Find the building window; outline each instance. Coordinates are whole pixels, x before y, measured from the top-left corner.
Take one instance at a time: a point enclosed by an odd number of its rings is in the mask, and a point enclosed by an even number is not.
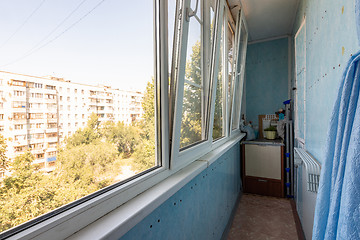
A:
[[[42,88],[43,86],[43,84],[39,83],[34,83],[34,88]]]
[[[22,124],[15,124],[14,127],[15,130],[19,130],[23,129],[24,125]]]
[[[35,154],[35,158],[37,159],[41,159],[44,158],[44,154],[42,153],[38,153],[40,154]]]
[[[15,120],[19,120],[26,119],[26,114],[24,113],[13,113],[13,119]]]
[[[25,91],[21,91],[15,90],[14,92],[14,96],[25,96]]]
[[[46,89],[49,90],[54,90],[57,88],[54,86],[50,85],[46,85]]]

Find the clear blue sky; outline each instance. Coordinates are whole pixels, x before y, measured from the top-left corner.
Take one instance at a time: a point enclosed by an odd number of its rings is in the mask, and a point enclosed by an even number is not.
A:
[[[0,70],[39,76],[51,75],[64,78],[75,82],[90,84],[104,84],[119,88],[144,89],[146,82],[150,80],[153,75],[153,1],[149,0],[133,1],[106,0],[86,17],[84,16],[103,0],[86,0],[73,15],[68,19],[52,34],[38,46],[51,42],[47,45],[26,57],[22,58],[61,23],[83,0],[13,0],[0,2]],[[82,17],[84,18],[73,27],[55,40],[52,40]],[[36,12],[33,11],[40,6]]]

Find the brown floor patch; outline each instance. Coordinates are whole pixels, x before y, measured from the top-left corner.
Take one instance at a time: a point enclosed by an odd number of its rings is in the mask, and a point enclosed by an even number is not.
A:
[[[288,199],[263,196],[248,194],[244,194],[241,198],[240,203],[236,211],[235,217],[228,235],[228,240],[256,240],[261,239],[268,240],[297,240],[298,238],[294,219],[290,202]]]

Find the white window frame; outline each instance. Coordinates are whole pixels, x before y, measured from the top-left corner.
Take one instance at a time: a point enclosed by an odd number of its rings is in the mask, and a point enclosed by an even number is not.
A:
[[[187,165],[206,153],[211,149],[212,134],[210,113],[213,106],[210,94],[210,88],[212,88],[212,82],[209,72],[210,74],[209,64],[206,64],[209,59],[213,59],[213,54],[209,51],[208,42],[210,38],[209,33],[205,33],[204,29],[210,29],[210,6],[208,1],[199,0],[199,4],[203,4],[201,15],[202,17],[202,33],[201,37],[202,45],[203,54],[202,58],[203,84],[203,91],[209,100],[203,103],[208,105],[203,109],[204,113],[202,117],[206,123],[203,130],[207,132],[207,138],[202,141],[182,150],[180,148],[182,117],[183,99],[184,93],[185,73],[189,23],[186,18],[190,9],[191,12],[190,4],[192,0],[183,0],[179,2],[182,4],[180,9],[182,18],[178,20],[176,29],[179,31],[176,35],[175,42],[174,46],[178,46],[173,55],[177,57],[173,66],[173,86],[175,94],[174,106],[173,121],[171,155],[171,169],[179,169]],[[213,39],[213,43],[217,43],[218,39],[215,33],[218,29],[219,0],[215,0],[215,23]],[[206,88],[204,83],[208,81]]]
[[[242,98],[244,89],[243,90],[244,82],[245,65],[246,59],[247,44],[248,36],[248,31],[244,11],[241,9],[238,14],[236,24],[236,30],[235,41],[234,52],[235,52],[234,56],[236,57],[234,67],[234,72],[233,77],[234,77],[232,90],[233,92],[231,95],[232,98],[230,123],[229,127],[230,131],[230,136],[240,133],[240,124],[233,129],[232,124],[234,119],[235,109],[235,95],[236,97],[235,91],[239,91],[238,94],[239,94],[240,108],[238,114],[239,119],[239,123],[240,123],[241,111]],[[243,25],[246,32],[246,43],[243,47],[242,56],[238,56],[241,49],[237,49],[240,45],[241,37],[241,29]],[[238,65],[240,65],[240,72],[238,72]],[[236,79],[239,78],[239,80]]]
[[[305,17],[294,37],[294,51],[295,55],[294,59],[295,63],[295,68],[294,75],[296,91],[295,94],[295,106],[294,110],[295,118],[295,127],[294,131],[295,133],[295,138],[305,149],[306,129],[306,19]],[[297,50],[296,52],[297,46],[297,38],[301,31],[304,31],[304,40],[305,44],[304,55],[304,65],[305,63],[304,70],[303,97],[303,113],[304,117],[303,128],[303,137],[305,138],[301,138],[299,132],[300,124],[298,110],[299,103],[298,98],[299,91],[298,90],[298,85],[297,68],[297,64],[296,60],[297,56]]]
[[[160,166],[147,170],[118,184],[118,186],[111,185],[85,197],[90,199],[78,204],[73,204],[82,199],[61,207],[1,233],[0,238],[5,237],[8,239],[65,239],[81,229],[112,211],[136,196],[162,181],[176,172],[169,169],[169,134],[168,81],[168,46],[167,42],[168,38],[167,28],[168,24],[167,15],[168,11],[167,0],[154,0],[154,44],[155,52],[154,61],[156,78],[160,83],[156,84],[155,93],[155,97],[160,99],[155,105],[156,114],[159,119],[156,131],[161,137],[161,142],[158,135],[156,135],[157,146],[156,157],[157,160],[161,159]],[[158,152],[161,152],[161,156],[158,156]],[[102,193],[97,195],[100,191]]]
[[[228,96],[229,87],[228,84],[228,51],[227,36],[229,29],[228,24],[232,21],[232,17],[228,5],[223,2],[222,7],[222,11],[219,16],[221,17],[222,21],[221,23],[223,28],[223,55],[222,59],[223,63],[223,74],[222,72],[223,78],[223,102],[224,100],[223,109],[223,114],[224,124],[223,126],[225,134],[224,136],[212,142],[212,149],[216,148],[221,145],[228,140],[228,138],[230,135],[230,131],[229,127],[230,123],[230,108]],[[213,129],[213,123],[212,125],[211,132],[211,137],[213,141],[212,135]],[[216,99],[216,89],[214,89],[214,95]],[[216,88],[217,84],[217,77],[216,82],[214,86]],[[212,119],[214,122],[214,115],[212,115]],[[218,69],[218,66],[216,64],[215,69]],[[220,30],[221,32],[221,26],[219,26]],[[220,38],[218,42],[221,42]],[[215,99],[213,105],[215,104]],[[216,76],[216,74],[213,75]],[[215,108],[214,111],[215,113]]]

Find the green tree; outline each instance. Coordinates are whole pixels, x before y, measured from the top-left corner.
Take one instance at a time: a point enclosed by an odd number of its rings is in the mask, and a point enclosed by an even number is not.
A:
[[[11,176],[5,178],[1,187],[0,188],[0,231],[3,231],[11,227],[15,226],[58,207],[58,204],[52,200],[55,194],[53,185],[54,181],[50,181],[49,177],[39,172],[36,165],[32,164],[34,158],[30,151],[28,151],[23,154],[16,157],[10,164]]]
[[[116,161],[118,154],[116,150],[112,144],[108,142],[100,142],[87,144],[83,144],[76,147],[68,148],[60,151],[57,157],[58,170],[59,174],[59,180],[65,184],[63,185],[71,185],[81,190],[76,193],[75,199],[86,195],[101,188],[111,183],[111,179],[106,178],[106,173],[112,172],[112,164]]]
[[[5,138],[0,134],[0,171],[4,171],[8,166],[8,160],[6,154],[7,145],[6,142]]]
[[[87,124],[84,129],[80,129],[78,130],[66,140],[67,144],[67,147],[71,147],[78,146],[82,144],[89,144],[94,141],[99,139],[100,137],[99,127],[100,121],[99,123],[98,116],[94,113],[92,113],[89,118]]]
[[[116,147],[118,151],[123,157],[127,158],[131,156],[134,152],[136,148],[136,147],[140,140],[139,137],[139,129],[135,126],[128,126],[121,122],[116,123],[108,121],[108,122],[104,123],[104,124],[101,130],[102,136],[104,136],[106,140],[114,144]]]
[[[214,113],[213,134],[213,139],[217,139],[223,136],[223,106],[223,100],[224,102],[223,95],[223,65],[222,61],[223,59],[223,45],[222,40],[224,39],[221,39],[219,55],[218,68],[218,74],[216,92],[215,106]]]
[[[183,112],[181,131],[180,147],[183,147],[201,140],[202,138],[202,88],[197,87],[189,84],[185,84],[184,89]],[[187,61],[186,66],[185,74],[185,78],[193,83],[198,86],[202,86],[201,67],[201,45],[200,41],[197,41],[192,48],[192,53],[190,56],[190,60]]]
[[[155,98],[154,79],[153,79],[147,83],[146,91],[145,91],[143,99],[142,106],[144,113],[142,121],[138,123],[139,129],[141,129],[140,134],[141,141],[138,143],[136,151],[134,155],[135,157],[136,169],[142,171],[148,169],[155,166],[155,145],[156,147],[155,138]]]

